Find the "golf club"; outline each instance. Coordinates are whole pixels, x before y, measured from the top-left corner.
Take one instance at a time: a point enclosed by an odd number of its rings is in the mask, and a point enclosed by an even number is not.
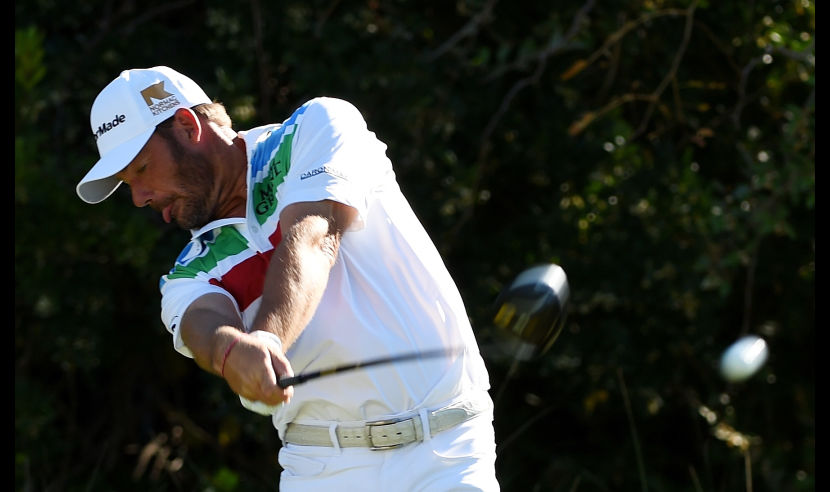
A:
[[[545,354],[551,347],[560,335],[565,323],[570,290],[566,274],[561,266],[551,263],[538,265],[524,270],[516,278],[498,297],[495,304],[494,324],[513,353],[518,360],[527,360],[535,356]]]
[[[569,285],[563,269],[556,264],[545,264],[532,267],[520,273],[516,278],[498,297],[496,303],[496,313],[492,323],[498,328],[504,343],[516,352],[514,360],[505,382],[509,379],[516,370],[519,362],[547,352],[561,333],[564,323],[569,294]],[[336,366],[279,379],[277,383],[282,389],[326,376],[372,366],[426,358],[447,357],[460,352],[464,348],[445,348],[434,350],[401,354]],[[240,401],[245,408],[266,416],[271,415],[277,407],[267,405],[258,401],[252,401],[240,396]],[[505,386],[504,383],[494,401],[499,400]]]
[[[506,388],[508,382],[518,371],[520,363],[545,354],[559,337],[564,326],[567,312],[570,290],[566,274],[559,265],[551,263],[537,265],[521,272],[516,278],[498,297],[495,303],[493,323],[496,328],[497,350],[512,360],[510,367],[494,398],[494,404],[498,404]]]
[[[383,364],[393,363],[416,359],[425,359],[441,357],[448,357],[462,352],[464,348],[446,348],[427,351],[408,353],[374,359],[353,363],[330,367],[325,369],[304,373],[290,377],[281,378],[276,383],[282,388],[303,383],[307,381],[322,377],[362,368]]]
[[[501,293],[496,302],[498,309],[494,321],[496,326],[509,335],[509,341],[517,344],[518,358],[524,361],[531,356],[543,354],[550,348],[558,337],[564,324],[564,314],[569,295],[569,286],[563,269],[554,264],[545,264],[530,268],[520,273],[509,287]],[[416,359],[422,359],[451,356],[461,352],[464,348],[444,348],[435,350],[402,354],[335,366],[325,369],[314,371],[280,379],[277,384],[282,388],[303,383],[317,378],[377,365],[393,363]]]

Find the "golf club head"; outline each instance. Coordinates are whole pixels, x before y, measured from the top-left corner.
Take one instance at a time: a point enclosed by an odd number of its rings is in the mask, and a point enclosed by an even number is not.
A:
[[[520,273],[516,278],[497,298],[493,322],[503,336],[518,359],[526,360],[538,355],[543,355],[548,351],[559,336],[564,326],[569,295],[569,284],[564,270],[556,264],[544,264],[532,267]]]

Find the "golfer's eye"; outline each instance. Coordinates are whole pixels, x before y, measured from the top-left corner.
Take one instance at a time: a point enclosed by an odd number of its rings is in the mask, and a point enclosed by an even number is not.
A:
[[[136,172],[138,173],[142,173],[146,170],[147,166],[147,164],[145,164],[138,168]]]

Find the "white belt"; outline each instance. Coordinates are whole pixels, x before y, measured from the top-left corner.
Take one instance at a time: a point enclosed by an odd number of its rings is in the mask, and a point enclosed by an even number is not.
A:
[[[373,450],[379,450],[396,448],[412,442],[423,441],[424,435],[422,418],[418,415],[413,415],[408,417],[396,418],[366,422],[362,425],[352,426],[337,425],[334,432],[340,447],[367,447]],[[289,423],[284,434],[284,442],[297,445],[334,447],[329,426]],[[464,407],[448,407],[427,413],[429,426],[429,431],[431,436],[460,424],[479,413]]]

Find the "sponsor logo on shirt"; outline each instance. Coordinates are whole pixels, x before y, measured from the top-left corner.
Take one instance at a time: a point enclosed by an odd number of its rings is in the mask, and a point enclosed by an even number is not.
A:
[[[324,165],[319,167],[312,170],[307,171],[301,174],[300,179],[303,180],[323,173],[338,177],[345,179],[348,179],[346,175],[337,169],[331,166]]]
[[[254,198],[258,201],[255,206],[255,212],[259,215],[264,215],[276,205],[275,189],[272,182],[264,182],[256,189]]]

